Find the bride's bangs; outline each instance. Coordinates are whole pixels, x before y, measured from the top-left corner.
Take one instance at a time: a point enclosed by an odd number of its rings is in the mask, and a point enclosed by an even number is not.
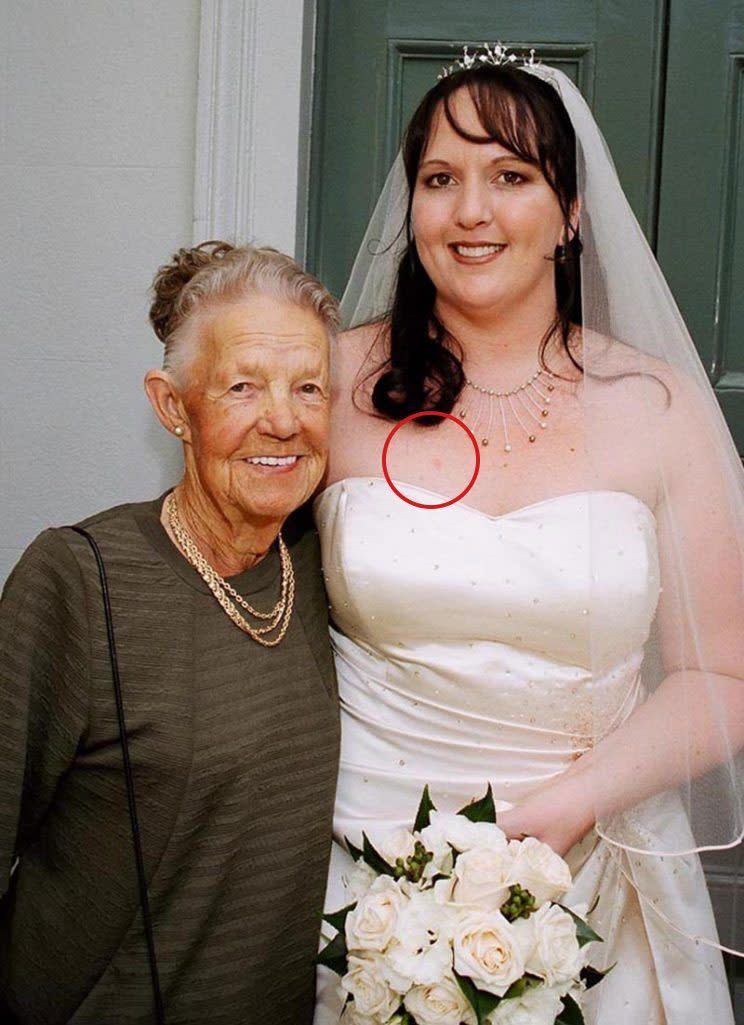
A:
[[[445,96],[443,102],[445,115],[452,129],[462,138],[475,144],[498,143],[524,161],[537,166],[541,165],[537,140],[539,135],[533,111],[525,97],[513,94],[502,86],[485,80],[483,75],[469,79],[460,89]],[[484,132],[477,134],[468,131],[457,118],[453,108],[453,98],[462,92],[466,87]]]

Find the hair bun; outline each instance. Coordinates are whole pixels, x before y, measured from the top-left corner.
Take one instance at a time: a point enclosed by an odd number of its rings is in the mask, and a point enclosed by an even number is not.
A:
[[[151,288],[153,299],[149,313],[149,319],[158,338],[164,342],[171,332],[174,325],[174,316],[181,291],[199,271],[224,257],[236,248],[232,244],[218,240],[210,240],[191,248],[181,248],[174,255],[170,262],[161,266],[156,273]]]

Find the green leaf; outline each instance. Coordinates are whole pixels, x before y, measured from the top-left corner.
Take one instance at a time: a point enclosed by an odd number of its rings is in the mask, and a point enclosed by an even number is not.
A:
[[[603,938],[594,931],[589,924],[577,915],[569,908],[561,904],[557,904],[572,917],[576,926],[576,930],[579,947],[583,947],[590,942],[603,942]]]
[[[475,985],[468,977],[460,975],[453,969],[455,978],[461,990],[469,1002],[475,1013],[478,1025],[483,1025],[487,1017],[501,1001],[500,997],[479,989]]]
[[[585,1020],[582,1012],[578,1004],[568,995],[563,997],[563,1009],[558,1017],[555,1021],[554,1025],[585,1025]]]
[[[603,971],[590,966],[586,966],[580,970],[580,977],[584,982],[587,990],[592,988],[601,982],[604,977],[612,971],[616,964],[616,962],[608,968]]]
[[[529,989],[534,988],[542,984],[543,980],[536,976],[527,973],[514,982],[505,993],[502,999],[511,999],[520,997]]]
[[[317,964],[327,967],[341,976],[345,975],[348,970],[348,965],[347,961],[348,951],[344,934],[343,932],[339,932],[326,946],[319,954],[317,958]]]
[[[512,999],[520,997],[523,995],[527,988],[527,979],[523,976],[511,985],[504,994],[503,999]]]
[[[356,902],[348,905],[336,912],[324,914],[323,919],[339,932],[343,932],[346,919],[350,911],[356,907]]]
[[[424,788],[417,812],[413,830],[414,832],[418,832],[430,825],[430,812],[437,810],[431,799],[427,783]]]
[[[365,833],[363,833],[363,857],[365,862],[375,871],[380,875],[388,875],[394,878],[395,874],[393,867],[388,864],[376,850]]]
[[[344,837],[345,843],[350,854],[355,861],[357,861],[363,858],[363,854],[362,850],[354,845],[348,838],[349,837]]]
[[[409,1012],[405,1010],[404,1006],[401,1004],[398,1009],[389,1020],[389,1022],[395,1022],[399,1025],[417,1025],[417,1024],[414,1018]]]
[[[496,814],[491,785],[489,782],[486,794],[479,800],[475,800],[460,810],[457,814],[462,815],[473,822],[488,822],[494,824],[496,823]]]

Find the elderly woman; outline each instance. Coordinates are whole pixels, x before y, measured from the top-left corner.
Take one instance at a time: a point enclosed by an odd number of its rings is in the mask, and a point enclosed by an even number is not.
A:
[[[338,744],[336,696],[316,538],[303,515],[291,516],[313,493],[325,468],[328,423],[328,348],[337,327],[337,305],[321,284],[277,251],[208,243],[180,253],[156,275],[151,321],[165,348],[164,370],[148,372],[145,388],[159,419],[183,443],[185,471],[181,484],[159,499],[98,512],[82,524],[102,554],[116,651],[111,652],[99,568],[88,538],[67,527],[47,530],[30,546],[11,575],[0,606],[0,894],[0,1004],[21,1023],[151,1022],[298,1025],[312,1018],[315,955],[327,868]],[[125,724],[121,736],[112,676],[118,666]],[[137,830],[143,870],[140,891],[132,830]]]

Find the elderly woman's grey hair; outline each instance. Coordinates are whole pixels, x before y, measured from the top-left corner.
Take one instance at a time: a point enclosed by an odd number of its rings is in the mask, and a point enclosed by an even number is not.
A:
[[[304,270],[290,257],[270,247],[237,247],[222,241],[206,241],[190,249],[180,248],[170,262],[159,268],[152,283],[153,300],[150,310],[150,320],[156,334],[165,346],[163,369],[178,374],[196,351],[196,332],[191,330],[202,317],[220,307],[245,300],[256,294],[268,295],[314,312],[331,339],[337,334],[340,324],[338,303],[318,279]]]

